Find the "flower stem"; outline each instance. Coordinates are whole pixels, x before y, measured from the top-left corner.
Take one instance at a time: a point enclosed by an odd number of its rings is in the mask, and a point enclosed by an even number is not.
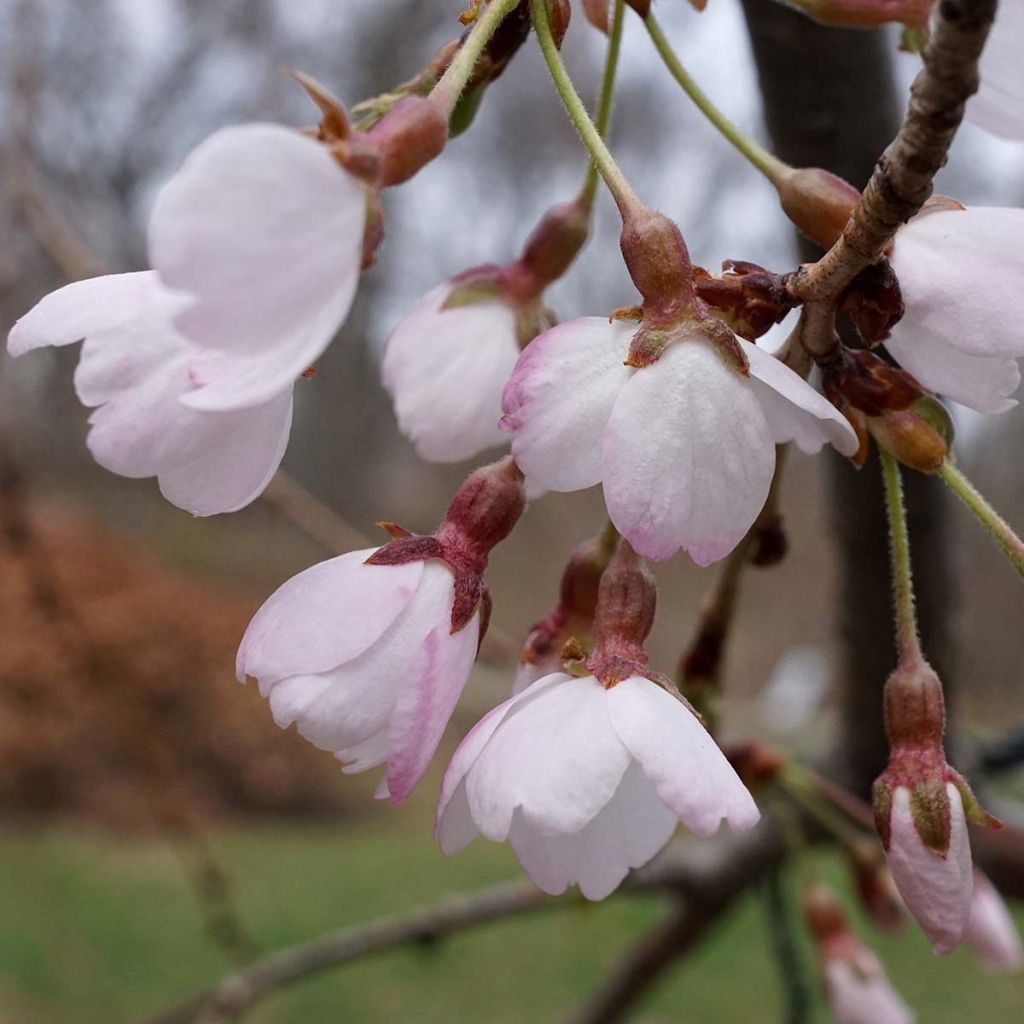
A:
[[[1024,577],[1024,543],[1013,530],[954,464],[947,459],[939,471],[939,475],[950,488],[975,516],[999,545],[1019,573]]]
[[[429,98],[449,119],[467,83],[471,78],[483,50],[503,20],[517,5],[520,0],[492,0],[478,17],[473,27],[456,53],[445,72],[431,91]]]
[[[624,216],[628,211],[642,209],[643,204],[617,164],[604,142],[597,127],[591,119],[571,80],[553,36],[545,0],[530,0],[531,17],[549,72],[566,110],[591,156],[597,169]]]
[[[901,664],[922,659],[918,636],[908,531],[902,484],[898,463],[886,450],[879,449],[884,481],[890,538],[890,555],[893,586],[898,650]]]
[[[610,121],[615,82],[621,45],[625,5],[623,0],[615,0],[614,8],[608,38],[608,45],[595,122],[596,131],[602,139],[606,137]],[[588,208],[592,206],[599,178],[596,162],[590,161],[580,196],[581,202]]]
[[[759,171],[774,184],[788,168],[786,164],[771,154],[746,134],[723,114],[703,91],[682,65],[654,17],[648,14],[643,20],[655,48],[672,76],[697,107],[722,135]]]

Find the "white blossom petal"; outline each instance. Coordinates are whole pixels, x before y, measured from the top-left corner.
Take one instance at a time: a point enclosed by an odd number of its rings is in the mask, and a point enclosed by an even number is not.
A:
[[[682,547],[702,566],[726,556],[749,529],[767,498],[775,463],[774,443],[761,403],[747,380],[726,365],[706,341],[696,338],[672,343],[657,362],[637,372],[622,389],[609,419],[603,443],[604,493],[610,519],[640,554],[653,559],[668,559]]]
[[[501,428],[512,433],[512,452],[532,492],[540,490],[571,491],[593,486],[601,480],[601,437],[619,393],[634,371],[623,364],[637,326],[590,316],[563,323],[539,335],[522,351],[503,393]]]
[[[966,109],[966,117],[979,126],[997,135],[1024,142],[1024,76],[1021,72],[1021,42],[1024,37],[1024,0],[1000,0],[996,10],[995,19],[979,63],[980,87],[977,94],[969,100]]]

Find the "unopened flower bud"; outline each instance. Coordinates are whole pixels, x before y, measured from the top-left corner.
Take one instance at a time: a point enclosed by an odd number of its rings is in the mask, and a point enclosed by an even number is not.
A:
[[[974,950],[983,968],[991,973],[1016,973],[1024,969],[1024,948],[1016,925],[1004,901],[996,888],[983,873],[975,869],[973,890],[968,927],[964,935],[964,942]]]
[[[819,882],[808,889],[804,903],[805,919],[814,939],[822,965],[825,992],[830,1011],[837,1024],[912,1024],[914,1017],[905,1003],[889,983],[879,960],[861,941],[850,928],[840,904],[832,891]]]
[[[585,17],[595,28],[608,35],[610,22],[609,18],[612,0],[583,0],[583,11]]]
[[[407,96],[398,103],[359,140],[361,148],[369,149],[377,158],[377,185],[382,188],[404,183],[442,152],[448,139],[448,119],[429,98]]]
[[[697,293],[735,333],[749,341],[753,341],[764,334],[774,325],[780,322],[796,305],[786,288],[782,277],[752,263],[731,260],[723,262],[723,274],[716,278],[700,268],[695,269],[695,284]]]
[[[869,346],[873,346],[885,340],[891,332],[892,328],[903,316],[905,309],[899,282],[889,261],[882,259],[862,270],[841,296],[839,309],[850,317],[861,339]]]
[[[824,249],[828,249],[838,240],[849,219],[850,215],[860,198],[860,193],[850,184],[838,176],[819,168],[788,168],[774,182],[783,211],[798,230]]]
[[[950,454],[950,443],[942,431],[937,429],[933,420],[919,411],[919,402],[907,410],[889,412],[868,420],[869,429],[877,444],[896,458],[903,465],[922,473],[934,473],[940,469]],[[931,399],[923,399],[922,402],[938,403]]]
[[[593,655],[587,664],[588,669],[608,687],[645,669],[647,661],[644,645],[653,626],[656,607],[657,591],[653,576],[643,560],[624,538],[601,578],[595,615],[595,646]]]

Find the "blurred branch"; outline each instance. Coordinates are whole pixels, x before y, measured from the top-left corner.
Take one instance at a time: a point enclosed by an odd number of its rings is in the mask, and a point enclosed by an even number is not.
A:
[[[428,944],[457,932],[527,912],[570,905],[570,901],[551,899],[525,882],[505,882],[470,894],[451,897],[435,906],[395,915],[364,925],[339,930],[310,941],[272,953],[243,970],[227,976],[209,989],[177,1007],[146,1019],[150,1024],[212,1024],[235,1019],[272,991],[330,968],[408,944]]]
[[[766,912],[769,938],[784,996],[784,1013],[782,1019],[785,1024],[808,1024],[811,1012],[811,998],[798,938],[798,918],[795,913],[780,865],[768,872],[762,893]]]

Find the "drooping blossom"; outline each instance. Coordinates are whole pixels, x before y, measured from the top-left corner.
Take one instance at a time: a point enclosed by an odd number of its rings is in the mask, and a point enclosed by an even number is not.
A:
[[[805,897],[805,916],[816,946],[821,963],[826,1000],[836,1024],[912,1024],[915,1018],[911,1010],[889,982],[879,959],[850,928],[839,902],[827,886],[818,882],[810,888]]]
[[[905,312],[885,343],[892,356],[927,388],[981,412],[998,413],[1013,408],[1021,374],[1016,361],[1024,354],[1024,333],[1021,329],[1020,281],[1024,275],[1024,209],[940,208],[927,209],[898,231],[891,256],[905,304]]]
[[[1019,141],[1024,140],[1024,77],[1021,73],[1020,60],[1021,41],[1024,37],[1024,0],[1000,0],[996,10],[995,19],[979,63],[980,85],[978,92],[967,104],[966,117],[981,127],[997,135]]]
[[[652,576],[624,541],[601,578],[595,625],[595,646],[583,677],[557,672],[536,682],[487,714],[459,745],[445,775],[437,813],[436,834],[444,853],[455,853],[479,834],[495,841],[508,841],[531,879],[543,890],[555,895],[576,883],[588,899],[603,899],[619,885],[629,871],[648,862],[668,841],[680,820],[701,837],[713,834],[724,820],[734,829],[751,828],[760,816],[752,797],[691,708],[666,688],[667,681],[647,670],[643,645],[653,623],[656,593]]]
[[[214,412],[191,408],[186,402],[198,389],[193,363],[197,352],[172,325],[173,316],[182,308],[182,298],[163,287],[154,271],[99,277],[71,284],[45,297],[16,323],[9,336],[8,349],[15,356],[38,348],[84,342],[73,383],[84,405],[93,407],[87,444],[98,463],[111,471],[130,478],[157,477],[161,491],[170,502],[199,516],[227,512],[243,507],[260,494],[280,464],[287,443],[292,415],[292,386],[290,380],[282,390],[246,408]]]
[[[489,549],[506,536],[523,510],[522,479],[511,459],[472,473],[453,500],[445,520],[433,536],[404,535],[381,548],[353,552],[313,566],[284,584],[265,603],[249,625],[237,654],[238,678],[255,677],[279,727],[295,724],[300,734],[316,746],[334,753],[348,772],[359,772],[386,764],[386,775],[378,794],[398,803],[406,798],[424,774],[468,678],[486,622],[488,601],[482,579]]]
[[[446,772],[437,819],[437,837],[445,854],[455,853],[480,833],[493,841],[508,841],[533,882],[546,893],[557,894],[576,883],[588,899],[601,900],[619,885],[630,869],[645,865],[668,841],[680,821],[700,836],[712,835],[725,820],[735,829],[750,828],[759,818],[751,796],[695,715],[678,699],[647,678],[634,675],[608,688],[593,676],[578,678],[557,672],[537,682],[490,712],[463,740]]]
[[[1024,948],[1016,925],[1001,895],[988,878],[975,868],[969,922],[963,938],[964,943],[972,948],[984,969],[996,973],[1020,972],[1024,967]]]
[[[382,366],[383,383],[391,396],[401,432],[414,441],[419,456],[435,463],[460,461],[505,441],[498,426],[501,394],[520,352],[516,331],[516,309],[500,297],[488,296],[475,301],[446,306],[457,285],[451,281],[432,290],[397,324],[387,343]]]
[[[192,298],[174,320],[180,332],[210,357],[197,365],[205,384],[187,398],[195,408],[222,409],[245,407],[282,391],[321,355],[349,311],[358,282],[368,201],[367,185],[339,164],[325,144],[280,125],[253,123],[221,129],[199,145],[158,195],[149,226],[149,260],[164,284]]]
[[[520,257],[504,266],[490,265],[467,270],[429,292],[397,325],[387,342],[382,365],[383,382],[392,397],[399,426],[424,459],[440,462],[460,461],[506,440],[498,425],[503,390],[522,347],[551,324],[551,315],[543,301],[545,289],[565,273],[587,238],[590,206],[578,200],[557,205],[548,210],[528,239]]]
[[[694,332],[674,338],[657,360],[637,370],[625,364],[637,326],[592,316],[558,325],[535,339],[520,356],[504,393],[502,427],[512,433],[512,450],[532,490],[571,491],[602,483],[610,519],[641,555],[656,559],[669,558],[683,547],[697,563],[704,566],[726,555],[750,527],[767,498],[775,464],[775,445],[793,440],[802,451],[816,452],[827,440],[846,455],[857,451],[857,438],[841,414],[798,375],[750,342],[735,339],[749,361],[749,377],[728,365],[704,335]]]

